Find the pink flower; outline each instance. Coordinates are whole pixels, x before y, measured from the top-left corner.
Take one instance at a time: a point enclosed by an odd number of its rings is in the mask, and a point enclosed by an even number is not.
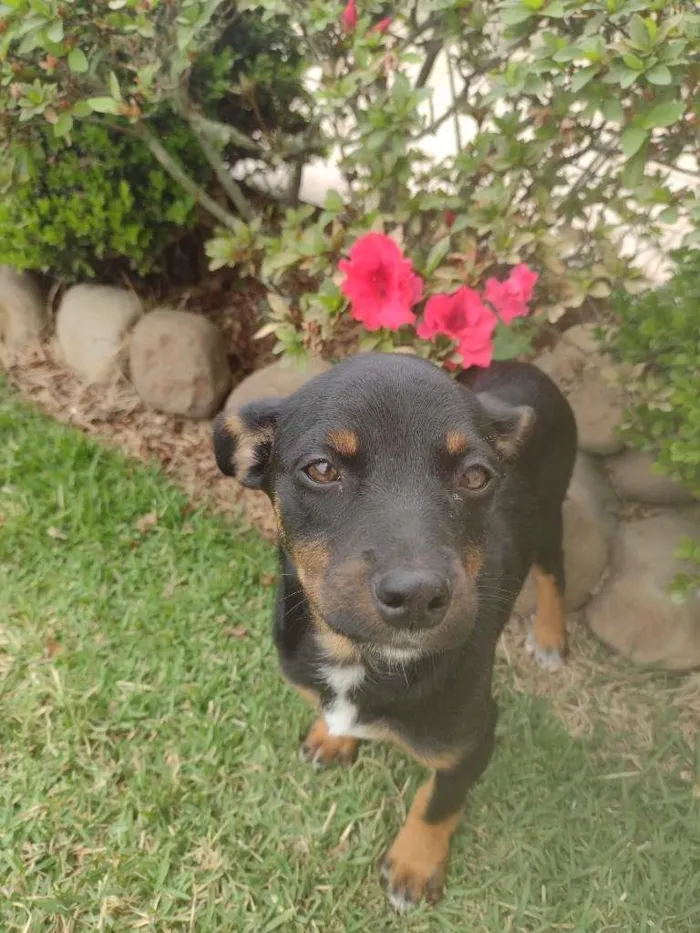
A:
[[[441,294],[431,297],[426,306],[423,320],[417,328],[418,336],[424,339],[433,339],[440,333],[457,341],[457,350],[461,356],[464,367],[475,366],[486,367],[491,363],[493,348],[492,336],[497,324],[497,319],[491,310],[485,306],[477,292],[467,286],[463,286],[451,294]]]
[[[371,29],[370,31],[385,34],[391,26],[392,21],[392,17],[386,17],[377,22]]]
[[[490,278],[486,281],[484,293],[486,299],[495,309],[502,321],[507,324],[511,323],[515,318],[525,316],[529,313],[528,303],[532,297],[534,286],[538,279],[538,274],[524,264],[520,264],[512,270],[508,279],[503,283],[494,278]]]
[[[356,0],[348,0],[341,17],[341,25],[346,32],[352,32],[356,28],[358,20],[358,13]]]
[[[423,282],[413,270],[411,261],[404,258],[399,246],[388,236],[377,233],[369,233],[358,239],[350,251],[348,260],[340,260],[339,269],[347,275],[341,286],[341,291],[350,299],[352,319],[362,322],[369,331],[381,329],[398,330],[401,326],[415,322],[415,314],[410,310],[422,297]]]

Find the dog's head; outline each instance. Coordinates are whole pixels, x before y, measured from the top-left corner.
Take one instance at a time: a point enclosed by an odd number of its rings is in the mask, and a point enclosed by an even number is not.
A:
[[[398,659],[449,648],[469,638],[476,610],[478,578],[493,529],[495,512],[507,494],[508,463],[529,430],[534,415],[529,408],[506,408],[459,385],[430,363],[405,355],[360,354],[313,379],[290,397],[250,403],[236,413],[220,413],[214,427],[215,454],[220,469],[248,487],[263,489],[271,498],[278,522],[281,543],[292,560],[318,626],[353,643]]]

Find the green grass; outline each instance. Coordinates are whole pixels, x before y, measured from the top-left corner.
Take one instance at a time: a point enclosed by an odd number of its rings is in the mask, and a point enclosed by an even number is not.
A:
[[[398,930],[512,933],[697,933],[700,928],[700,781],[694,755],[674,725],[668,703],[658,703],[654,749],[632,770],[601,713],[588,740],[571,736],[546,700],[516,691],[508,666],[499,665],[497,685],[502,711],[499,747],[456,838],[446,898],[436,909],[421,908],[409,918],[396,918],[385,903],[376,868],[423,773],[398,752],[380,746],[364,747],[353,770],[316,774],[297,760],[297,742],[310,714],[279,676],[269,633],[272,592],[266,584],[275,556],[254,534],[205,512],[191,512],[183,495],[154,470],[131,463],[23,406],[0,386],[0,931],[145,931],[366,933]],[[153,512],[159,518],[154,526],[140,520]]]

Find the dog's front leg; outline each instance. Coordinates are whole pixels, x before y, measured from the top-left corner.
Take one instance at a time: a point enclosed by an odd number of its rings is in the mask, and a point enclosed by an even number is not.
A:
[[[493,725],[457,764],[449,768],[436,770],[431,777],[417,792],[406,820],[384,861],[382,871],[387,883],[389,899],[396,909],[402,911],[410,908],[424,898],[430,902],[436,902],[441,896],[449,857],[451,839],[459,821],[459,815],[470,787],[477,781],[487,766],[493,752],[495,721]]]

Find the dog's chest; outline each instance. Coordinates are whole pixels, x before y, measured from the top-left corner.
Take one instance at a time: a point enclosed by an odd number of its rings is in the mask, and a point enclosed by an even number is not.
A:
[[[370,738],[370,732],[368,724],[359,721],[358,705],[353,700],[353,694],[365,679],[366,671],[362,665],[325,665],[320,672],[332,693],[332,697],[324,704],[323,713],[330,735],[360,738]]]

